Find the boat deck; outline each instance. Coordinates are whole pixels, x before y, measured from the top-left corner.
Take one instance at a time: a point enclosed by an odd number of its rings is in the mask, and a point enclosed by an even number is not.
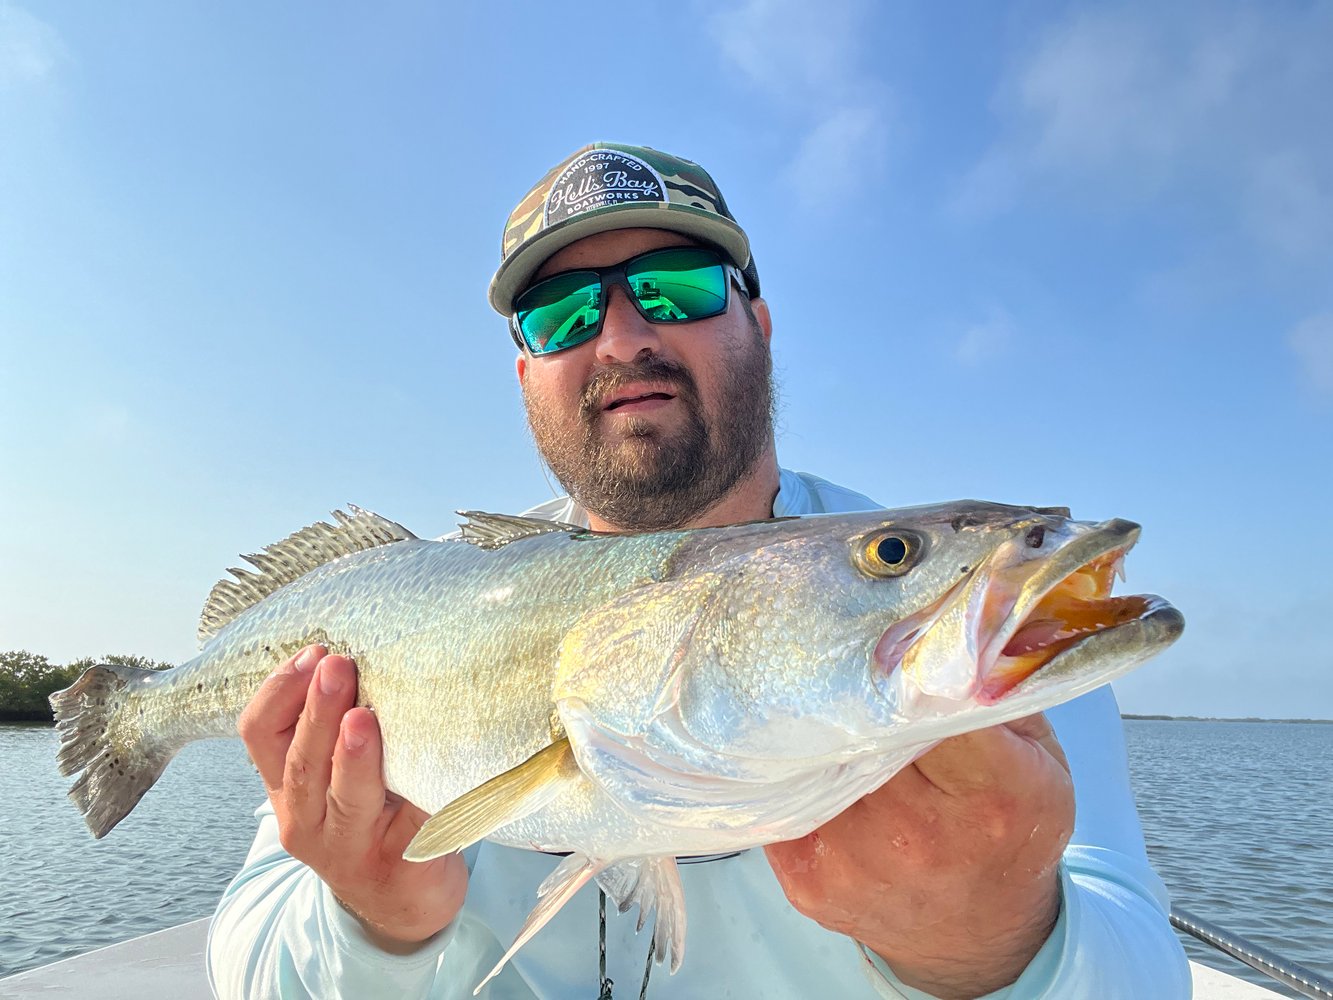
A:
[[[211,996],[202,961],[209,919],[201,919],[28,971],[0,980],[0,995],[6,1000],[18,1000],[97,997],[101,1000],[192,1000]],[[1191,963],[1195,1000],[1280,1000],[1282,995],[1193,962]]]

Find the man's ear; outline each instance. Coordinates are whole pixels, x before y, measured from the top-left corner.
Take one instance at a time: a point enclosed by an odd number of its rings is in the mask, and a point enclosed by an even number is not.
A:
[[[761,297],[757,297],[750,300],[751,308],[765,341],[771,343],[772,327],[771,315],[766,300]]]
[[[517,378],[522,386],[525,376],[527,358],[525,353],[520,352],[516,359],[516,370]]]

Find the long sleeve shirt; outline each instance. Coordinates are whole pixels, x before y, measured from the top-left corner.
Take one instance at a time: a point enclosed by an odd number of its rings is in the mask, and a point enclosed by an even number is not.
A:
[[[223,895],[211,924],[207,952],[210,983],[221,1000],[268,998],[467,998],[518,933],[536,899],[535,889],[561,859],[482,841],[464,853],[471,874],[465,906],[453,923],[409,956],[391,955],[377,948],[314,872],[282,850],[274,811],[266,804],[258,809],[259,832],[243,867]],[[1077,823],[1060,865],[1061,909],[1050,937],[1015,983],[989,995],[987,1000],[1171,1000],[1190,996],[1190,974],[1183,950],[1168,924],[1168,894],[1148,861],[1130,786],[1119,709],[1108,686],[1046,712],[1068,759],[1075,787]],[[761,849],[679,866],[687,911],[687,958],[676,975],[654,968],[648,998],[877,998],[923,1000],[927,995],[902,984],[885,963],[852,940],[803,917],[788,903]],[[480,994],[490,1000],[562,1000],[597,995],[599,924],[596,892],[587,887],[567,903]],[[774,516],[867,510],[879,506],[863,496],[810,475],[782,470]],[[651,935],[635,933],[636,914],[619,915],[612,906],[606,920],[606,968],[618,997],[637,995]],[[585,525],[587,516],[566,497],[533,509],[529,515]]]

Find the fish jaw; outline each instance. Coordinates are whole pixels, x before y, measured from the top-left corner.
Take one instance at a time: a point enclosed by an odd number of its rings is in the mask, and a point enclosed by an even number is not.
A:
[[[1141,529],[1134,523],[1117,519],[1094,525],[1056,526],[1042,517],[1015,526],[1014,536],[998,546],[989,558],[932,606],[888,628],[873,651],[880,688],[905,716],[949,715],[965,705],[993,707],[1067,653],[1086,644],[1085,654],[1070,661],[1101,671],[1092,687],[1108,681],[1106,660],[1125,662],[1121,674],[1178,636],[1184,622],[1177,611],[1160,598],[1149,595],[1111,596],[1112,584]],[[1135,643],[1151,646],[1142,656],[1136,656]],[[1121,633],[1113,643],[1102,638]]]

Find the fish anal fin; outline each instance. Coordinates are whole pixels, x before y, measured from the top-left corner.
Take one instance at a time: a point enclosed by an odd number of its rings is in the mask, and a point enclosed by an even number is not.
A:
[[[202,611],[197,632],[199,641],[205,641],[250,607],[287,584],[342,556],[399,541],[415,540],[416,536],[404,527],[368,511],[349,505],[350,514],[339,510],[332,512],[337,526],[321,521],[300,530],[281,541],[265,547],[264,552],[243,557],[260,572],[232,568],[228,570],[236,579],[224,579],[213,587]]]
[[[600,871],[602,864],[579,854],[573,854],[563,860],[542,884],[538,891],[539,901],[531,912],[513,943],[497,964],[473,992],[474,997],[500,972],[518,950],[529,940],[592,878]]]
[[[481,511],[457,511],[467,520],[460,525],[459,539],[487,550],[497,549],[520,539],[551,533],[586,534],[588,529],[566,523],[522,516],[489,513]]]
[[[596,875],[599,886],[617,905],[622,914],[637,905],[639,911],[635,932],[642,930],[650,913],[654,915],[653,939],[655,960],[660,963],[670,957],[670,970],[674,975],[683,960],[686,925],[686,913],[683,890],[675,857],[668,855],[628,859],[608,866]]]
[[[427,820],[404,851],[404,860],[422,862],[465,849],[501,827],[528,815],[545,805],[581,775],[567,738],[562,738],[547,746],[524,762],[470,790],[441,809]]]

